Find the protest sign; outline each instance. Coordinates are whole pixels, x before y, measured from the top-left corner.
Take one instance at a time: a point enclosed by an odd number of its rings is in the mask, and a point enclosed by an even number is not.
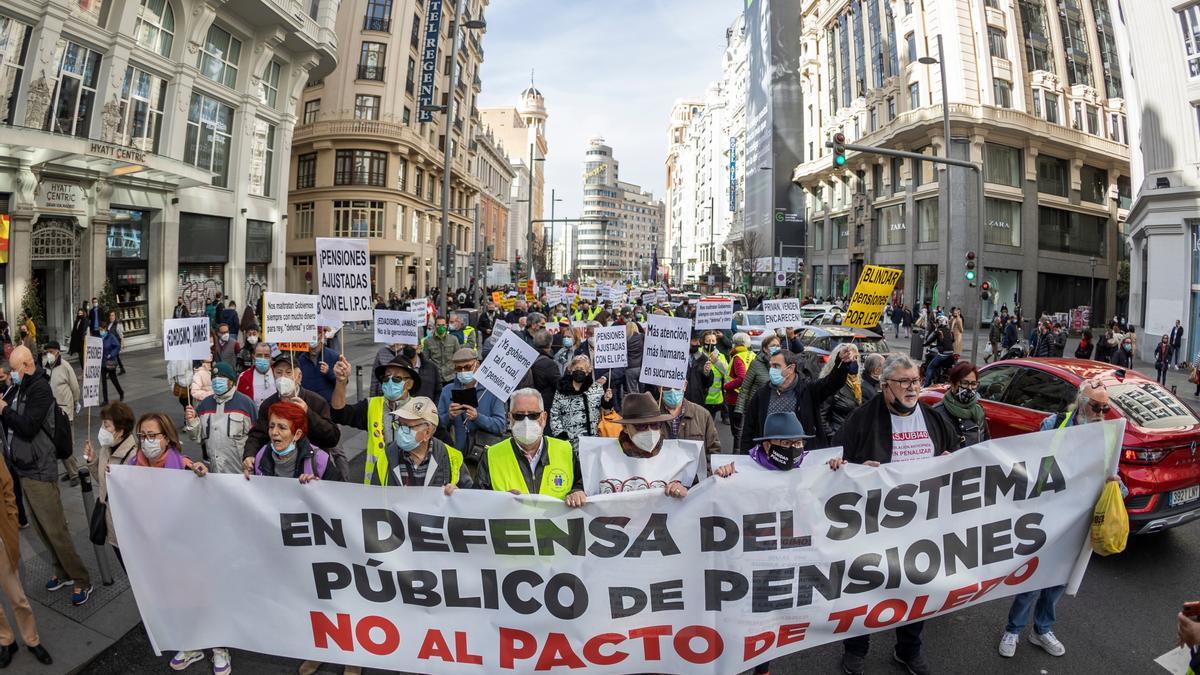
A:
[[[189,318],[164,320],[163,333],[164,359],[168,361],[182,360],[191,361],[211,358],[212,354],[210,339],[210,325],[206,316]]]
[[[593,370],[617,368],[624,368],[627,364],[627,353],[626,330],[624,326],[596,327],[595,334],[596,339],[593,356]]]
[[[902,275],[903,270],[870,265],[866,265],[862,271],[843,318],[843,325],[850,327],[873,328],[880,322],[884,310],[891,298],[892,291]]]
[[[103,360],[103,340],[100,336],[84,335],[85,340],[83,368],[83,379],[81,389],[82,406],[87,407],[99,406],[100,402],[100,394]]]
[[[643,306],[649,307],[655,304],[657,295],[654,291],[646,291],[641,294],[641,298]]]
[[[696,305],[696,312],[694,322],[695,330],[730,330],[733,320],[733,303],[732,299],[712,298],[702,298]]]
[[[428,309],[428,298],[418,298],[407,301],[407,311],[421,314],[423,318],[427,315]]]
[[[372,296],[368,242],[366,238],[331,238],[317,237],[316,243],[317,268],[321,315],[330,320],[347,321],[371,321],[374,304]]]
[[[510,329],[504,332],[476,373],[476,381],[502,401],[506,401],[537,358],[538,352],[523,340],[518,332]]]
[[[491,294],[491,298],[492,302],[494,302],[498,304],[502,302],[504,298],[504,294],[499,291],[493,291]]]
[[[770,330],[781,328],[796,328],[802,325],[799,298],[782,298],[782,299],[763,300],[762,305],[766,329]]]
[[[573,306],[576,300],[577,294],[573,292],[568,292],[564,294],[564,298],[565,304],[569,306]]]
[[[679,389],[683,387],[686,379],[692,322],[686,318],[676,318],[660,315],[652,315],[647,318],[643,352],[642,368],[639,377],[639,382]]]
[[[374,342],[385,344],[396,344],[419,345],[421,329],[424,325],[424,315],[419,313],[384,310],[374,310]]]
[[[513,326],[504,320],[497,319],[493,322],[492,331],[492,335],[498,337],[508,330],[513,330]]]
[[[563,300],[563,291],[562,287],[554,286],[546,288],[546,300],[548,305],[553,306],[560,304]]]
[[[580,290],[580,299],[584,301],[595,302],[597,298],[597,288],[594,286],[583,286]]]
[[[660,287],[655,290],[656,296],[656,302],[660,304],[667,302],[669,299],[669,295],[666,289]]]
[[[763,471],[706,479],[681,500],[651,490],[594,495],[576,510],[553,498],[496,492],[415,487],[381,493],[380,488],[326,480],[302,486],[297,480],[171,471],[114,465],[108,477],[109,503],[141,617],[154,651],[226,647],[293,658],[398,671],[472,674],[558,672],[570,665],[589,674],[670,673],[712,675],[742,672],[759,662],[1025,592],[1060,585],[1078,588],[1088,556],[1092,510],[1106,478],[1105,456],[1116,458],[1124,422],[1112,421],[989,441],[950,455],[877,467],[850,465],[832,472],[824,462],[807,460],[792,472]],[[234,560],[259,560],[199,592],[178,580],[203,578]]]
[[[610,287],[604,299],[614,304],[625,303],[625,292],[618,286],[614,287]]]
[[[692,440],[664,440],[657,454],[652,457],[629,457],[622,450],[618,439],[584,436],[577,441],[583,488],[586,494],[593,495],[652,490],[664,490],[671,481],[679,481],[686,486],[692,485],[695,480],[705,478],[707,474],[703,443]]]
[[[262,341],[275,343],[296,342],[307,344],[311,340],[316,339],[318,327],[317,316],[320,297],[313,295],[278,293],[264,292]]]

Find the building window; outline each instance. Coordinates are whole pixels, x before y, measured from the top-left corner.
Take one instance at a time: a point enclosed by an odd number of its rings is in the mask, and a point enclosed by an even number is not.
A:
[[[411,124],[411,107],[405,106],[402,111],[402,123],[407,126]]]
[[[1107,170],[1084,164],[1080,169],[1080,197],[1082,201],[1098,204],[1105,204],[1108,192],[1108,174]]]
[[[106,17],[106,0],[77,0],[73,3],[76,7],[71,14],[72,18],[76,19],[97,27],[104,28],[104,20]]]
[[[235,88],[241,47],[241,42],[228,32],[214,23],[209,29],[205,42],[200,55],[198,66],[202,76],[231,88]]]
[[[988,198],[985,205],[986,213],[985,243],[990,244],[1019,247],[1021,243],[1021,216],[1022,202]]]
[[[909,87],[910,105],[910,109],[918,109],[921,105],[919,83],[912,83]]]
[[[408,60],[406,80],[405,89],[408,94],[412,95],[415,91],[415,82],[416,62],[414,58],[410,57]]]
[[[227,187],[234,109],[216,100],[198,92],[193,92],[190,103],[185,146],[184,161],[215,173],[211,183],[218,187]]]
[[[1094,135],[1099,135],[1099,117],[1098,108],[1092,105],[1088,105],[1085,107],[1087,127],[1087,133]]]
[[[1006,185],[1013,187],[1020,187],[1022,175],[1021,164],[1021,149],[990,143],[985,143],[985,182]]]
[[[876,131],[878,127],[878,120],[877,107],[873,105],[869,110],[869,126],[872,133]]]
[[[387,155],[383,152],[360,150],[338,150],[336,154],[335,185],[367,185],[381,187],[386,186],[386,173]]]
[[[321,99],[316,99],[305,102],[303,113],[303,124],[311,124],[316,122],[320,113]]]
[[[827,43],[829,94],[830,112],[835,114],[839,107],[838,86],[837,53],[837,31],[835,27],[831,25],[827,33],[828,38]]]
[[[843,14],[839,19],[839,44],[840,52],[839,56],[842,102],[842,106],[849,106],[852,99],[852,91],[850,69],[850,32],[848,23],[849,19],[848,15]]]
[[[423,195],[424,175],[423,169],[418,168],[414,168],[414,185],[413,194],[419,197]]]
[[[27,47],[32,27],[0,14],[0,123],[12,124],[15,113],[15,98],[19,90],[24,69]]]
[[[1044,0],[1018,0],[1021,22],[1025,32],[1025,47],[1027,66],[1030,71],[1044,71],[1055,72],[1052,52],[1050,48],[1049,31],[1044,6]]]
[[[1059,104],[1059,97],[1056,93],[1044,92],[1045,118],[1048,122],[1056,124],[1061,124],[1061,120]]]
[[[918,243],[934,242],[938,241],[939,221],[940,212],[939,201],[937,197],[916,201],[918,220]]]
[[[1093,256],[1101,258],[1106,257],[1106,242],[1105,237],[1108,221],[1107,217],[1069,211],[1042,206],[1039,210],[1039,249],[1079,255]]]
[[[318,156],[315,152],[297,156],[297,170],[296,189],[311,188],[315,186],[315,182],[317,170],[317,160]]]
[[[872,167],[872,196],[879,197],[883,196],[884,168],[881,164],[874,164]]]
[[[877,245],[882,246],[905,244],[906,230],[904,203],[878,208],[875,213]]]
[[[993,79],[995,101],[996,105],[1003,108],[1012,108],[1012,86],[1009,81],[1001,79]]]
[[[271,108],[276,108],[278,93],[281,68],[279,63],[272,60],[267,64],[262,75],[260,83],[260,102]]]
[[[364,21],[363,30],[385,32],[390,32],[390,23],[392,7],[392,0],[369,0],[367,6]]]
[[[1068,196],[1068,187],[1069,169],[1067,161],[1046,155],[1039,155],[1036,160],[1037,172],[1037,186],[1039,192],[1056,195],[1064,197]]]
[[[867,2],[868,32],[871,42],[872,86],[877,89],[883,86],[885,75],[885,69],[883,45],[883,35],[881,31],[878,2]]]
[[[400,191],[405,191],[408,181],[407,182],[408,164],[408,160],[401,157],[398,161],[398,182],[397,189]]]
[[[910,32],[905,36],[905,40],[907,48],[908,63],[911,64],[916,63],[918,58],[916,41],[915,37],[915,33]]]
[[[369,237],[382,237],[384,228],[384,202],[380,201],[356,200],[339,200],[334,202],[334,237],[343,237],[360,238]]]
[[[421,41],[421,18],[419,14],[414,14],[413,16],[411,37],[410,41],[411,45],[414,49],[420,49]]]
[[[46,122],[46,129],[52,132],[87,137],[95,102],[99,66],[101,54],[75,43],[60,39],[56,46],[56,58],[58,69],[49,116]]]
[[[850,19],[852,26],[855,61],[855,88],[854,95],[858,97],[866,96],[866,57],[863,30],[862,3],[850,3]]]
[[[990,53],[993,58],[1003,59],[1007,60],[1006,35],[1004,31],[993,27],[989,27],[988,33]]]
[[[892,95],[886,98],[887,116],[888,121],[894,120],[896,116],[896,104],[895,99]]]
[[[380,97],[371,95],[356,95],[355,100],[354,115],[355,119],[374,120],[379,120],[380,104]]]
[[[384,68],[386,53],[386,44],[373,42],[362,42],[357,71],[357,79],[380,81],[384,80]]]
[[[173,43],[174,29],[174,22],[173,11],[169,3],[165,0],[141,0],[134,32],[134,39],[142,48],[155,52],[165,57],[170,57]]]
[[[1092,82],[1087,37],[1084,27],[1084,17],[1078,0],[1059,0],[1059,13],[1063,47],[1066,59],[1068,81],[1071,86],[1080,84],[1091,86]]]
[[[275,155],[275,147],[276,127],[261,118],[255,118],[253,133],[251,140],[248,175],[249,179],[248,194],[266,197],[270,197]]]
[[[295,204],[294,222],[293,233],[295,239],[310,239],[314,237],[315,204],[311,202]]]
[[[848,216],[840,216],[831,219],[832,235],[832,248],[835,250],[847,248],[849,239]]]
[[[1105,93],[1108,98],[1123,98],[1123,90],[1118,53],[1115,41],[1112,18],[1109,9],[1107,0],[1092,0],[1092,6],[1101,58],[1102,74],[1105,85]]]
[[[135,147],[146,152],[157,152],[164,109],[167,81],[132,66],[127,66],[121,97],[121,112],[118,130],[120,144]]]
[[[902,174],[902,169],[905,159],[893,157],[890,161],[890,167],[891,189],[892,194],[896,194],[904,190]]]

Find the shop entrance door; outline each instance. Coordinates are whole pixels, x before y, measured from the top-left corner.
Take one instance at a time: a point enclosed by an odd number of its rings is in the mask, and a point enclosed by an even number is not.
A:
[[[42,218],[33,227],[31,252],[33,274],[39,288],[39,301],[45,320],[45,335],[39,334],[39,343],[53,338],[64,345],[69,344],[74,315],[73,309],[79,303],[79,229],[72,218]]]

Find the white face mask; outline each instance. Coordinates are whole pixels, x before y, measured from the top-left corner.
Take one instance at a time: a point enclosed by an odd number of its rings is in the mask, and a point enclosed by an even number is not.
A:
[[[536,420],[520,420],[513,424],[512,429],[513,435],[517,442],[523,445],[530,445],[539,440],[543,433],[543,428]]]
[[[296,383],[289,377],[281,377],[276,380],[277,389],[281,399],[287,399],[296,395],[297,389]]]
[[[247,342],[250,346],[254,346],[258,344],[259,339],[257,335],[252,335],[247,338]]]
[[[101,447],[111,447],[114,443],[115,439],[113,434],[105,428],[102,428],[98,430],[97,439]]]
[[[150,460],[156,460],[163,452],[161,439],[149,439],[141,441],[141,452]]]
[[[52,367],[55,362],[55,357],[51,354],[46,354],[43,359],[43,362],[46,367]]]
[[[634,445],[644,452],[652,452],[657,445],[661,436],[661,432],[657,430],[650,430],[635,433],[631,438]]]

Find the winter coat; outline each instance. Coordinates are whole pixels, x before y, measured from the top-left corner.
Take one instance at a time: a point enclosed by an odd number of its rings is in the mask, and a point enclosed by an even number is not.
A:
[[[885,396],[878,396],[855,410],[845,421],[831,444],[843,446],[843,456],[848,462],[861,464],[867,461],[890,462],[892,454],[892,437],[891,414],[886,405]],[[925,424],[934,447],[934,455],[959,450],[959,436],[952,422],[942,413],[923,403],[918,402],[919,413],[925,415]]]
[[[953,336],[953,349],[954,353],[962,353],[963,349],[963,338],[964,326],[962,316],[957,316],[950,319],[950,329]]]
[[[497,443],[504,434],[507,427],[507,417],[505,404],[480,385],[476,384],[475,389],[477,398],[476,419],[470,422],[464,414],[451,419],[449,412],[453,391],[463,389],[463,385],[456,381],[444,387],[438,400],[438,410],[441,427],[453,431],[451,446],[467,455],[471,449],[473,436],[482,432],[484,439],[489,435],[496,438]]]
[[[1165,344],[1160,342],[1155,348],[1154,356],[1155,366],[1157,370],[1162,370],[1167,369],[1170,365],[1171,347],[1169,343]]]
[[[1004,326],[1004,335],[1001,343],[1003,348],[1007,349],[1016,344],[1019,340],[1019,332],[1016,324],[1011,322],[1010,322]]]
[[[58,478],[57,461],[53,437],[46,429],[53,424],[52,409],[56,404],[48,379],[39,368],[33,374],[22,377],[20,384],[12,387],[5,399],[7,404],[0,416],[4,431],[9,433],[8,455],[20,478],[49,482],[56,482]]]
[[[520,383],[518,388],[535,388],[541,393],[545,410],[551,410],[557,387],[562,378],[556,361],[545,353],[539,352],[536,359]]]
[[[745,353],[755,356],[744,347],[739,346],[734,348],[729,358],[729,372],[727,380],[723,385],[724,403],[735,407],[740,397],[740,389],[744,382],[748,369],[745,360],[737,355]]]
[[[806,431],[814,436],[805,447],[812,449],[829,447],[830,436],[826,434],[820,422],[820,406],[824,401],[837,393],[845,383],[847,374],[844,364],[839,363],[826,377],[805,381],[797,373],[797,379],[793,386],[795,390],[795,413]],[[742,453],[747,452],[754,444],[752,439],[759,436],[764,429],[771,397],[776,388],[768,384],[759,389],[746,409],[740,441],[737,446]]]
[[[865,402],[869,400],[866,391],[862,391],[862,398],[861,402],[855,399],[853,391],[848,384],[841,387],[835,394],[824,401],[821,405],[821,421],[825,428],[825,433],[832,438],[840,429],[846,418]],[[864,379],[860,377],[860,383]]]
[[[701,352],[696,352],[689,364],[687,375],[687,382],[685,396],[687,400],[703,406],[709,389],[712,385],[713,379],[716,375],[715,367],[705,374],[703,367],[705,358]]]
[[[693,440],[703,443],[706,461],[711,461],[711,455],[723,452],[716,425],[710,413],[702,406],[685,400],[680,411],[680,421],[677,435],[671,436],[671,422],[663,423],[664,437],[681,440]]]
[[[461,346],[459,340],[448,332],[445,336],[439,337],[435,334],[425,339],[423,346],[422,357],[433,362],[437,369],[440,383],[447,383],[455,377],[454,365],[452,359],[453,355]]]
[[[336,448],[340,440],[340,428],[332,421],[329,403],[318,395],[302,387],[297,394],[307,405],[307,420],[308,432],[304,438],[325,448]],[[256,452],[270,441],[268,432],[270,407],[282,400],[277,392],[264,401],[259,407],[255,424],[247,436],[243,452],[243,459],[254,456]],[[354,427],[365,430],[366,406],[369,399],[362,399],[362,424]]]
[[[236,390],[227,393],[224,401],[214,395],[195,404],[195,419],[183,429],[194,440],[203,443],[207,452],[209,468],[215,473],[240,473],[245,443],[257,420],[257,411],[251,398]]]
[[[953,426],[959,437],[959,448],[965,448],[991,439],[986,417],[981,425],[977,425],[973,419],[961,419],[950,413],[943,402],[939,401],[931,409],[942,414]]]
[[[750,364],[744,377],[734,411],[738,413],[744,413],[749,402],[761,387],[769,383],[770,355],[761,350]]]
[[[334,367],[339,359],[339,354],[334,350],[327,347],[322,347],[318,358],[314,358],[310,352],[300,352],[295,355],[295,363],[302,373],[302,386],[307,389],[319,395],[327,401],[331,399],[335,383]],[[320,367],[321,363],[327,364],[326,372],[322,373]]]
[[[75,407],[81,396],[80,384],[70,363],[65,360],[60,359],[59,363],[49,370],[50,385],[56,402],[66,415],[69,420],[74,421]]]
[[[565,377],[559,381],[550,411],[549,422],[549,432],[552,436],[575,443],[582,436],[597,436],[597,424],[601,416],[601,405],[605,388],[593,381],[588,388],[576,391],[571,380]]]
[[[136,435],[130,434],[114,447],[98,447],[94,445],[95,451],[92,462],[88,464],[89,471],[96,483],[96,500],[107,504],[107,467],[114,465],[123,465],[127,463],[130,457],[136,453],[137,445]],[[106,542],[114,546],[119,546],[112,519],[112,511],[108,508],[106,516],[108,534]]]
[[[644,343],[644,335],[640,332],[636,332],[628,335],[627,340],[627,361],[626,370],[632,369],[640,371],[642,364],[642,358]]]

